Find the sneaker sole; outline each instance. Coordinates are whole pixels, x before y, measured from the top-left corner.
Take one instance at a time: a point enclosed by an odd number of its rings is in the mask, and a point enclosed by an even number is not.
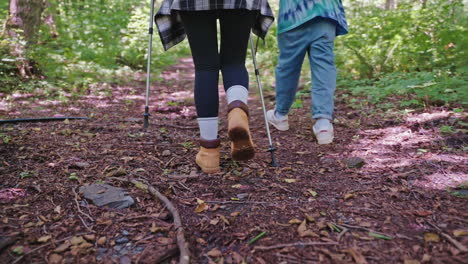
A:
[[[331,133],[317,133],[315,129],[315,127],[313,127],[313,131],[319,145],[323,145],[332,143],[334,138],[333,134],[333,130],[331,130]]]
[[[267,115],[268,123],[275,127],[277,129],[281,131],[285,131],[289,130],[289,124],[283,125],[278,125],[271,121],[271,119],[269,115]]]
[[[250,139],[249,133],[245,129],[238,127],[239,128],[234,128],[229,131],[228,134],[232,142],[232,150],[231,155],[234,160],[240,161],[244,161],[252,159],[255,155],[255,151]]]

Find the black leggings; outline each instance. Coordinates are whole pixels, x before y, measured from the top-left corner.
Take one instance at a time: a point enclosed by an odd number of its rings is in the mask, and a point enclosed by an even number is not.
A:
[[[224,88],[226,90],[232,86],[237,85],[242,85],[248,89],[248,74],[245,65],[247,48],[251,27],[253,26],[256,15],[256,11],[242,10],[185,11],[179,13],[186,31],[192,54],[195,66],[195,101],[198,117],[218,117],[219,97],[218,92],[219,70],[222,72]],[[220,22],[221,40],[221,47],[218,53],[217,30],[216,22],[218,18]]]

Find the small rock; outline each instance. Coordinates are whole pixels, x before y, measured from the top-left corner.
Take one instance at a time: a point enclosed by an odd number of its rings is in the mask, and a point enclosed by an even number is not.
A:
[[[132,263],[130,258],[127,256],[123,256],[122,258],[121,256],[119,263],[122,264],[130,264]]]
[[[48,263],[53,264],[57,264],[62,262],[63,257],[61,255],[53,253],[53,254],[50,255],[48,259]]]
[[[129,234],[130,233],[126,230],[123,230],[122,233],[123,236],[128,236]]]
[[[162,156],[170,156],[171,155],[171,151],[169,150],[165,150],[162,152]]]
[[[69,168],[72,169],[84,169],[90,167],[90,164],[86,162],[74,162],[73,164],[69,165]]]
[[[114,241],[118,244],[123,244],[129,242],[129,239],[125,237],[121,237],[117,239]]]
[[[352,157],[347,159],[346,160],[346,164],[348,168],[362,168],[365,164],[366,163],[365,160],[359,157]]]
[[[97,240],[97,244],[100,245],[104,245],[106,242],[106,237],[101,237]]]
[[[126,196],[124,191],[120,188],[114,187],[107,184],[93,184],[91,185],[83,186],[79,188],[80,193],[83,193],[85,198],[91,200],[96,206],[101,207],[106,206],[115,209],[121,209],[129,207],[135,203],[132,197]]]

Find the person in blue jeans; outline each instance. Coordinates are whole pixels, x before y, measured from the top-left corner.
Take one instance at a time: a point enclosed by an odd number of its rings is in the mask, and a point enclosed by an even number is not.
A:
[[[319,144],[330,144],[334,139],[332,122],[334,109],[334,96],[337,73],[334,60],[334,40],[337,35],[343,35],[348,32],[344,9],[341,0],[280,0],[280,8],[278,18],[278,33],[277,37],[279,52],[279,60],[276,69],[276,108],[267,112],[267,116],[269,123],[279,130],[284,131],[289,130],[288,114],[295,99],[301,70],[306,53],[310,61],[312,84],[311,90],[312,98],[312,118],[316,120],[313,130]]]

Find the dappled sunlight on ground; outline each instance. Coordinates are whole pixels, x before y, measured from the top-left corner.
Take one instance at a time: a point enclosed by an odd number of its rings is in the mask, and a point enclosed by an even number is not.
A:
[[[359,131],[351,148],[353,151],[348,156],[356,156],[364,158],[368,162],[366,166],[377,174],[385,168],[396,171],[408,167],[413,167],[419,170],[418,172],[419,176],[413,180],[413,184],[419,187],[435,189],[444,189],[448,187],[454,187],[464,182],[468,182],[468,174],[463,170],[468,164],[468,157],[462,153],[458,153],[446,154],[442,149],[433,147],[444,139],[439,132],[437,127],[423,128],[421,124],[445,118],[448,118],[455,114],[452,112],[442,111],[438,112],[417,114],[410,114],[401,125],[375,129],[371,129]],[[423,170],[422,167],[429,167],[431,170]]]

